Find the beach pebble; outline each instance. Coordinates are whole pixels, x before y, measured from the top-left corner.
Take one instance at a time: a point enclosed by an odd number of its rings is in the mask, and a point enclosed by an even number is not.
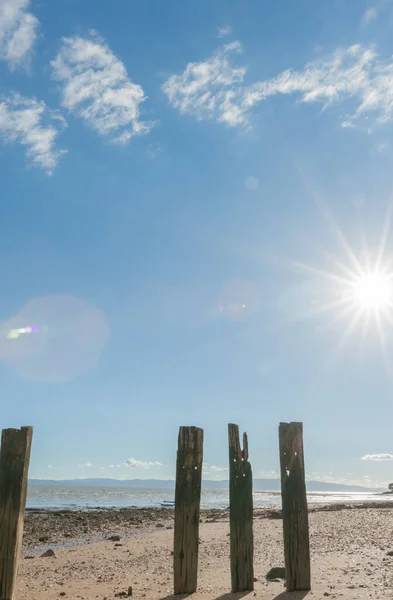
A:
[[[121,539],[122,538],[118,535],[113,535],[109,537],[108,540],[109,541],[115,542],[119,542]]]
[[[285,579],[285,568],[283,567],[275,567],[270,569],[268,573],[266,575],[266,579],[269,581],[284,579]]]
[[[41,555],[41,558],[50,557],[54,557],[56,556],[54,551],[51,549],[49,549]]]

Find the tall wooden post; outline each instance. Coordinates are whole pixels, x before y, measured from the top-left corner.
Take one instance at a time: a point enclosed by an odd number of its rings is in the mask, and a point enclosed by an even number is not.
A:
[[[22,427],[22,430],[9,429],[3,430],[0,454],[0,600],[14,600],[17,574],[22,542],[27,487],[28,471],[33,430],[29,427]]]
[[[196,592],[197,584],[200,506],[203,452],[203,430],[196,427],[180,427],[178,442],[176,477],[175,507],[174,546],[174,594],[184,594]]]
[[[311,582],[308,513],[305,479],[303,443],[303,423],[280,423],[279,428],[282,503],[286,578],[287,591],[311,590]]]
[[[248,460],[248,445],[247,434],[243,433],[243,450],[241,450],[239,436],[239,427],[234,424],[228,424],[229,451],[230,499],[230,541],[231,575],[232,592],[252,591],[254,587],[253,554],[253,508],[252,485],[252,472],[251,465]]]

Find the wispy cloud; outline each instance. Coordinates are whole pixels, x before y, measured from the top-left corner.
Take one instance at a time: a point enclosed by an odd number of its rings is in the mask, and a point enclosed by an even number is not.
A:
[[[93,465],[89,460],[88,462],[78,465],[78,468],[89,468],[93,467]]]
[[[37,36],[37,31],[39,23],[36,17],[27,11],[31,0],[0,0],[0,59],[7,61],[11,69],[28,61]]]
[[[47,469],[52,469],[53,468],[52,465],[48,464],[47,467]]]
[[[378,18],[378,12],[377,7],[369,7],[364,13],[362,17],[362,25],[366,25]]]
[[[155,461],[151,462],[147,461],[141,461],[131,457],[125,461],[125,465],[129,467],[136,468],[148,469],[155,468],[159,468],[163,465],[159,462]]]
[[[231,65],[230,59],[233,54],[240,54],[242,50],[241,43],[237,41],[222,47],[204,62],[194,63],[189,63],[183,73],[179,75],[173,75],[163,84],[162,88],[173,107],[177,109],[183,114],[189,114],[200,120],[205,119],[210,119],[225,123],[230,126],[243,125],[247,122],[247,112],[242,109],[242,96],[244,92],[241,86],[248,68]]]
[[[232,32],[232,27],[228,25],[221,27],[218,30],[217,34],[217,38],[222,38],[227,36],[231,34]]]
[[[205,473],[211,472],[212,473],[224,473],[228,471],[228,468],[214,465],[211,465],[207,463],[204,463],[203,465],[203,469]]]
[[[140,105],[147,99],[141,86],[132,82],[123,63],[96,34],[92,33],[90,37],[79,37],[63,38],[60,50],[55,60],[51,62],[53,78],[61,83],[62,105],[72,113],[85,120],[88,125],[100,134],[110,136],[114,142],[127,143],[132,137],[148,133],[154,123],[140,121]]]
[[[66,122],[57,111],[50,110],[45,103],[34,98],[26,98],[16,93],[8,97],[0,97],[0,136],[7,142],[18,143],[26,147],[26,155],[33,165],[43,168],[49,175],[53,172],[61,156],[66,150],[56,149],[56,139],[60,131],[64,129]]]
[[[245,85],[244,81],[247,71],[247,67],[232,66],[231,59],[233,52],[239,54],[242,48],[239,41],[222,47],[205,62],[188,64],[184,72],[179,75],[173,75],[163,84],[163,89],[171,104],[183,114],[189,114],[199,119],[211,119],[232,126],[249,124],[251,111],[259,103],[273,97],[281,95],[298,97],[301,103],[320,103],[325,110],[341,102],[343,109],[340,119],[342,127],[354,126],[359,118],[366,118],[378,123],[385,123],[393,118],[393,60],[383,61],[374,49],[358,45],[338,50],[332,55],[324,59],[308,63],[301,71],[287,70],[272,78]]]
[[[392,461],[393,459],[393,454],[386,454],[380,453],[382,454],[372,454],[366,455],[361,458],[361,460],[368,461]]]

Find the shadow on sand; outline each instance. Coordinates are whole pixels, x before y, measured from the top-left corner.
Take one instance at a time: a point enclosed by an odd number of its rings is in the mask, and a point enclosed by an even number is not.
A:
[[[282,592],[272,600],[303,600],[310,593],[307,591],[299,591],[297,592]]]
[[[272,600],[303,600],[307,596],[309,592],[305,591],[300,592],[282,592]],[[213,600],[240,600],[248,596],[252,596],[253,592],[242,592],[240,593],[227,593],[216,598]],[[162,600],[185,600],[188,598],[192,598],[192,594],[187,595],[182,595],[178,596],[172,595],[159,599]]]
[[[242,592],[238,593],[227,593],[219,597],[215,598],[211,600],[240,600],[254,593],[252,592]],[[188,598],[192,599],[193,593],[188,595],[181,595],[177,596],[173,595],[167,596],[164,598],[159,599],[161,600],[185,600]]]

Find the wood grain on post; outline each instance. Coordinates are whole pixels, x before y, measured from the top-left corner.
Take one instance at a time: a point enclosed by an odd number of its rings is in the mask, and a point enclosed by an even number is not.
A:
[[[310,558],[308,512],[306,490],[303,445],[303,423],[279,423],[279,436],[283,522],[284,538],[284,547],[287,591],[311,590],[311,579]]]
[[[253,508],[252,485],[252,472],[251,465],[248,460],[248,447],[247,434],[243,433],[243,451],[240,446],[239,433],[239,427],[234,424],[228,424],[229,451],[230,499],[230,541],[231,575],[232,592],[252,591],[254,587],[253,554]]]
[[[17,574],[22,542],[25,506],[26,502],[28,471],[33,430],[29,427],[23,427],[19,430],[13,429],[3,430],[2,435],[0,455],[0,600],[13,600],[15,591]]]
[[[174,594],[184,594],[195,593],[197,586],[200,506],[203,453],[203,430],[196,427],[180,427],[178,443],[176,474],[175,509],[174,544]]]

